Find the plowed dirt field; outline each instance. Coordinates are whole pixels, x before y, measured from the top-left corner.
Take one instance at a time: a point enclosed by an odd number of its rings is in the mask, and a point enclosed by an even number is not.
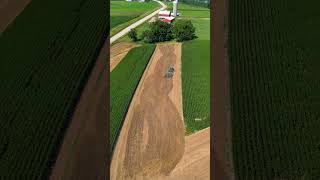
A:
[[[155,179],[160,176],[165,175],[169,175],[182,157],[184,152],[184,127],[182,111],[181,82],[180,74],[181,54],[181,44],[168,44],[164,45],[158,45],[141,80],[131,103],[114,152],[111,167],[111,180],[130,179]],[[171,64],[175,69],[174,76],[170,79],[163,77]]]

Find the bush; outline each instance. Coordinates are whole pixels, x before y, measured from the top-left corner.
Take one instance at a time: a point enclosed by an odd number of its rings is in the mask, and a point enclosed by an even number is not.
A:
[[[136,42],[138,39],[136,29],[131,29],[128,34],[129,38],[133,41]]]
[[[179,42],[187,40],[191,40],[191,39],[195,38],[195,28],[192,23],[191,20],[178,20],[174,23],[173,28],[173,34],[177,41]]]
[[[150,30],[147,30],[142,33],[142,40],[143,38],[145,42],[151,43],[160,42],[169,41],[173,39],[172,30],[172,25],[161,21],[162,20],[158,20],[150,24]]]
[[[152,32],[150,31],[152,30],[146,30],[144,31],[143,31],[141,35],[141,39],[145,40],[143,41],[147,43],[152,43],[156,41]]]

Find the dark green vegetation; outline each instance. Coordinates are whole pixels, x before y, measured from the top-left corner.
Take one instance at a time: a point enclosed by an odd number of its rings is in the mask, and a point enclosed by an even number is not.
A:
[[[184,41],[191,40],[194,38],[195,38],[195,28],[192,23],[191,20],[188,20],[178,19],[174,24],[172,31],[174,36],[178,42]]]
[[[113,150],[124,120],[132,98],[137,87],[141,77],[155,49],[155,45],[144,45],[144,46],[133,48],[111,73],[110,76],[110,130],[110,144]]]
[[[172,24],[169,24],[160,20],[158,20],[149,24],[149,28],[143,32],[141,36],[144,41],[148,43],[153,43],[160,42],[169,41],[173,39],[172,28]]]
[[[137,33],[136,29],[131,29],[128,34],[129,38],[133,41],[136,42],[138,40]]]
[[[184,117],[186,128],[187,134],[203,129],[210,126],[210,27],[209,10],[201,7],[186,5],[181,2],[179,7],[187,7],[191,8],[195,10],[201,10],[201,14],[203,15],[207,14],[207,16],[202,16],[207,19],[192,18],[192,14],[196,17],[200,14],[195,14],[189,13],[189,17],[183,16],[186,14],[181,11],[182,15],[178,19],[191,19],[192,24],[195,26],[195,34],[197,37],[196,39],[189,41],[183,43],[182,48],[182,83],[183,105]]]
[[[172,24],[167,23],[160,20],[156,20],[155,22],[149,23],[149,27],[145,30],[142,32],[140,41],[141,40],[142,40],[147,43],[153,43],[169,41],[175,39],[179,42],[189,40],[191,40],[195,38],[195,28],[192,23],[191,20],[179,19],[177,21]]]
[[[205,128],[210,126],[210,40],[194,40],[192,41],[184,42],[182,46],[182,82],[183,104],[184,118],[186,129],[188,134]]]
[[[236,177],[243,180],[252,179],[297,179],[316,180],[320,179],[320,76],[319,72],[320,64],[320,33],[320,20],[319,1],[313,0],[306,2],[295,0],[262,0],[258,1],[246,0],[242,1],[230,0],[229,13],[229,53],[231,88],[231,101],[233,132],[233,153]]]
[[[55,160],[64,131],[67,127],[77,100],[94,64],[107,32],[108,27],[107,8],[105,1],[101,0],[71,0],[65,1],[59,0],[53,1],[33,0],[17,18],[14,22],[0,37],[0,125],[0,179],[46,179],[50,172],[50,168]]]
[[[110,20],[111,36],[118,32],[122,29],[133,23],[139,19],[143,16],[150,13],[155,10],[160,6],[158,3],[153,1],[149,2],[139,3],[141,2],[136,2],[116,1],[110,1],[110,6],[111,4],[110,11]]]

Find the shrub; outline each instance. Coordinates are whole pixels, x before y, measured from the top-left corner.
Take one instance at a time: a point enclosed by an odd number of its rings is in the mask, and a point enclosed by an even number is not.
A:
[[[187,40],[191,40],[191,39],[195,38],[195,28],[192,23],[191,20],[178,20],[174,23],[173,28],[173,34],[177,41],[179,42]]]
[[[128,34],[129,38],[133,41],[136,42],[138,39],[136,29],[131,29]]]

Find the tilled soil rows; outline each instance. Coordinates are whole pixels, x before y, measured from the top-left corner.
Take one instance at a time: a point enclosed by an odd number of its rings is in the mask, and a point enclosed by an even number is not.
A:
[[[185,140],[184,135],[185,133],[183,120],[182,109],[180,65],[181,63],[181,44],[172,44],[158,45],[141,80],[131,103],[114,152],[111,165],[111,180],[132,179],[157,179],[163,176],[168,176],[178,163],[183,156]],[[170,66],[173,66],[175,70],[173,78],[165,78],[164,76]]]
[[[121,42],[111,46],[110,51],[110,72],[116,67],[127,54],[132,48],[139,46],[139,45],[133,43]]]

